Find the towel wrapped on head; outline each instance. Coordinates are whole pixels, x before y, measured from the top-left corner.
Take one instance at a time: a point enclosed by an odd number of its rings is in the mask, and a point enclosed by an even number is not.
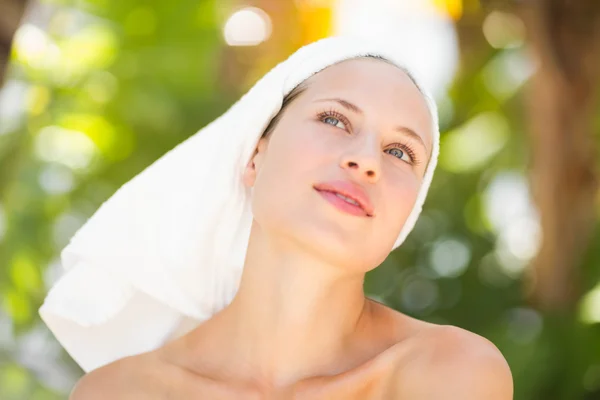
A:
[[[406,63],[388,47],[374,41],[348,37],[330,37],[304,46],[271,70],[221,116],[168,152],[116,191],[75,234],[60,254],[65,273],[52,287],[39,311],[42,319],[72,358],[87,372],[121,358],[153,350],[206,320],[229,304],[238,288],[246,253],[252,219],[250,200],[251,191],[242,183],[242,173],[266,127],[281,108],[284,97],[299,84],[317,72],[340,61],[357,57],[378,56],[406,70]],[[394,245],[398,247],[412,229],[420,213],[435,170],[439,148],[437,109],[431,96],[417,83],[429,106],[433,121],[433,150],[416,202]]]

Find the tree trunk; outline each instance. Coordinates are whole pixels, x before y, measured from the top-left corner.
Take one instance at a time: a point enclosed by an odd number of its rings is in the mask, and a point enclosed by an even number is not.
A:
[[[6,70],[9,58],[12,41],[14,34],[19,25],[25,11],[27,0],[0,0],[0,87],[2,86],[5,78]]]
[[[598,185],[598,176],[595,167],[596,154],[594,144],[593,117],[600,80],[600,2],[596,0],[545,0],[523,2],[520,11],[528,31],[528,44],[537,68],[527,88],[527,101],[531,150],[530,176],[534,198],[540,213],[542,237],[540,250],[530,269],[531,286],[528,292],[533,303],[542,310],[553,312],[566,312],[573,309],[581,293],[578,281],[582,257],[589,246],[593,228],[596,221],[594,203]]]

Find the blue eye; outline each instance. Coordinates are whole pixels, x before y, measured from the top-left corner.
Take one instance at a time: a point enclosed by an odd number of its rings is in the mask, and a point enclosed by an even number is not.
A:
[[[351,126],[349,120],[342,114],[334,110],[328,110],[330,111],[325,111],[318,114],[318,118],[320,121],[333,126],[338,127],[344,130],[349,131]]]
[[[392,154],[392,152],[396,152],[395,153],[400,155],[400,157],[401,159],[404,154],[405,153],[401,150],[396,148],[394,148],[390,150],[390,154]]]
[[[413,157],[406,151],[396,146],[390,149],[389,150],[389,154],[393,155],[395,157],[407,162],[411,164],[413,163]]]
[[[346,129],[345,125],[338,119],[334,117],[329,116],[325,118],[324,118],[323,122],[324,122],[331,125],[336,126],[339,124],[342,124],[341,129]]]

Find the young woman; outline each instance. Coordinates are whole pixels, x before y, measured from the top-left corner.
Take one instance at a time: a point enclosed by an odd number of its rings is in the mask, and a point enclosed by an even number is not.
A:
[[[248,115],[244,127],[237,118],[234,127],[255,134],[260,131],[243,163],[228,162],[227,152],[244,153],[234,141],[243,135],[221,127],[217,130],[232,137],[229,148],[213,128],[215,141],[203,143],[215,156],[196,165],[212,178],[214,191],[203,190],[203,197],[226,195],[228,189],[219,190],[228,167],[248,194],[249,229],[246,236],[225,235],[237,229],[228,225],[211,239],[212,244],[225,242],[244,247],[240,276],[220,279],[234,281],[233,295],[201,319],[184,310],[186,305],[135,283],[136,274],[122,274],[135,289],[107,319],[76,331],[65,312],[52,311],[51,300],[42,316],[68,351],[90,372],[77,383],[70,399],[305,399],[512,400],[512,375],[501,353],[486,339],[457,327],[436,325],[416,320],[365,297],[363,290],[364,273],[378,266],[406,237],[419,213],[435,167],[439,140],[435,108],[428,96],[396,59],[368,44],[357,45],[351,39],[331,38],[306,46],[266,75],[240,102],[253,112],[270,106],[268,101],[261,104],[257,93],[278,91],[275,81],[283,84],[275,114]],[[160,329],[158,325],[182,328],[149,342],[143,352],[135,346]],[[164,285],[179,272],[163,268]],[[212,298],[221,298],[219,284],[211,281]],[[83,345],[75,345],[76,338],[95,337]],[[201,290],[199,281],[185,283]],[[149,328],[145,321],[155,319],[155,325]],[[100,352],[111,354],[100,362]],[[114,268],[110,278],[97,278],[117,280]],[[223,120],[236,119],[226,113]],[[170,193],[184,198],[187,193]],[[212,224],[222,223],[217,215]],[[65,287],[55,293],[70,291]]]

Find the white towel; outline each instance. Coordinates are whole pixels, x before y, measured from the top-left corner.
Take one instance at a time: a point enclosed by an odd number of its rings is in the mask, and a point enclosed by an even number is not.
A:
[[[330,37],[304,46],[271,70],[221,116],[168,152],[116,191],[76,233],[61,253],[62,265],[66,271],[51,289],[39,311],[40,316],[73,359],[87,372],[121,358],[155,349],[214,315],[233,299],[239,284],[249,236],[252,217],[249,201],[250,192],[241,181],[242,172],[264,129],[280,109],[284,96],[305,79],[328,66],[346,59],[368,55],[380,56],[406,69],[401,56],[374,41],[347,37]],[[434,123],[433,153],[415,205],[394,246],[399,246],[412,229],[420,213],[436,166],[439,144],[437,109],[430,95],[421,87],[426,97]]]

